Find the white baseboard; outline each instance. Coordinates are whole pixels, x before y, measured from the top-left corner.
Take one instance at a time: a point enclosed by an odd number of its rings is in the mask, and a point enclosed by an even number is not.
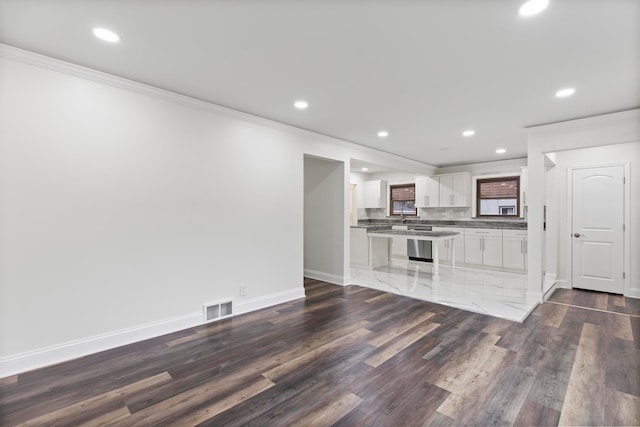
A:
[[[538,303],[542,303],[543,301],[543,296],[542,292],[527,292],[526,296],[526,300],[529,301],[535,301]]]
[[[572,288],[566,279],[558,279],[557,282],[556,286],[559,288],[567,289],[571,289]]]
[[[203,319],[202,312],[192,313],[134,327],[63,343],[5,357],[0,358],[0,378],[55,364],[124,345],[159,336],[202,324]]]
[[[6,377],[85,356],[102,351],[171,333],[203,324],[203,316],[201,311],[147,324],[59,344],[0,358],[0,378]],[[304,288],[300,286],[299,288],[236,303],[235,314],[242,314],[297,299],[305,296]]]
[[[304,272],[305,277],[308,277],[314,279],[319,280],[338,285],[344,286],[350,284],[350,278],[331,274],[313,270],[305,269]]]
[[[550,288],[545,291],[544,294],[544,301],[547,301],[552,295],[556,289],[557,287],[557,282],[554,282],[550,287]]]
[[[235,308],[235,315],[244,314],[253,311],[265,308],[297,299],[305,297],[304,287],[301,286],[295,289],[284,291],[278,293],[237,302]]]
[[[640,289],[636,288],[632,288],[634,289],[630,289],[627,295],[624,296],[631,298],[636,298],[640,299]]]

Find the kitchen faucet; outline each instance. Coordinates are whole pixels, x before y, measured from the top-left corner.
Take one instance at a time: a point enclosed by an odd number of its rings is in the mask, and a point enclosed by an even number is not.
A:
[[[402,224],[406,224],[406,219],[404,213],[405,205],[406,201],[402,201],[401,204],[401,222]]]

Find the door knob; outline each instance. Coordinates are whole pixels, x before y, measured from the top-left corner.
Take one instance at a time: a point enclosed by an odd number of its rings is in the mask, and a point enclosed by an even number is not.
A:
[[[573,236],[577,238],[578,238],[582,235],[579,233],[574,233]]]

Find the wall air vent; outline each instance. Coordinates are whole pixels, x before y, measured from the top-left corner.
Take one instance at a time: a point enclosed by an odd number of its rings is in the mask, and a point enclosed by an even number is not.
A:
[[[215,321],[223,319],[229,317],[233,316],[233,300],[225,300],[221,301],[203,304],[203,321],[206,323]]]

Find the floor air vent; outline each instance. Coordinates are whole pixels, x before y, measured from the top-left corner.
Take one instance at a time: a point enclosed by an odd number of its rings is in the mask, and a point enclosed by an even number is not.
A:
[[[204,304],[203,308],[204,322],[210,322],[215,321],[229,317],[233,316],[233,304],[232,300],[228,300],[217,302]]]

